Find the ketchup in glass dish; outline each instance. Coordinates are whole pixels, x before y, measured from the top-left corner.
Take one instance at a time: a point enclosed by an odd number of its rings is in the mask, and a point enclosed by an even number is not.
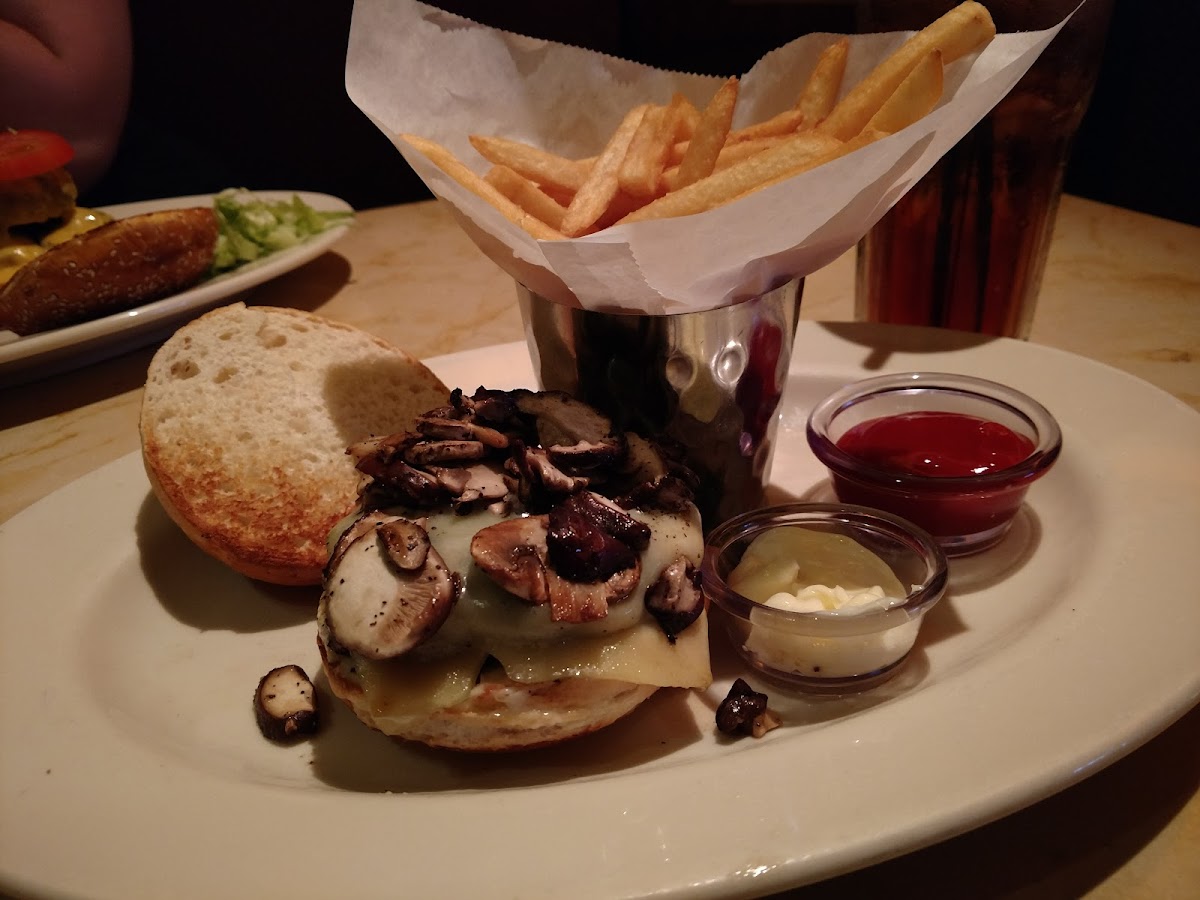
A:
[[[807,430],[810,447],[829,470],[834,489],[840,501],[881,509],[910,520],[932,534],[948,555],[964,555],[991,547],[1004,537],[1031,484],[1047,471],[1061,452],[1061,433],[1051,413],[1029,396],[999,383],[962,375],[916,372],[869,379],[846,386],[823,400],[811,413]]]
[[[837,446],[849,454],[878,467],[933,477],[965,477],[1005,469],[1019,464],[1034,451],[1033,441],[997,422],[962,413],[934,411],[920,411],[886,416],[866,421],[852,427],[836,441]]]

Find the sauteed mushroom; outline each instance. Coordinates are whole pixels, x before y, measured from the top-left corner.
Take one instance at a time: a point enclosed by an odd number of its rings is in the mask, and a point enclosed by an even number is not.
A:
[[[273,741],[289,741],[315,732],[319,724],[319,719],[314,686],[302,668],[293,664],[274,668],[260,679],[254,697],[254,706],[257,724],[264,736]]]
[[[751,735],[757,738],[779,726],[781,722],[777,715],[767,708],[768,698],[766,694],[754,691],[742,678],[737,678],[733,683],[726,697],[717,708],[716,715],[716,725],[720,732],[731,735]]]
[[[628,567],[618,569],[606,577],[587,582],[573,581],[556,571],[550,563],[547,545],[549,515],[543,515],[505,520],[481,529],[473,536],[470,554],[479,568],[501,587],[527,602],[537,605],[549,602],[552,621],[576,623],[603,618],[607,615],[608,607],[629,597],[640,581],[641,565],[636,555]]]
[[[378,660],[401,656],[436,632],[457,601],[458,578],[450,571],[419,524],[390,518],[357,535],[331,563],[324,596],[327,624],[335,643],[366,658]],[[415,529],[426,537],[414,539]],[[415,541],[415,545],[410,552],[408,544]]]
[[[668,638],[670,643],[674,644],[678,635],[698,619],[705,607],[701,586],[700,572],[685,557],[679,557],[664,568],[657,579],[647,590],[645,598],[646,609],[652,615]]]

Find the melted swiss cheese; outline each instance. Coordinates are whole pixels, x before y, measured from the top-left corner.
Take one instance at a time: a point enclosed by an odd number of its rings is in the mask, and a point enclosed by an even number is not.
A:
[[[698,567],[704,548],[699,516],[694,509],[685,514],[634,510],[629,513],[652,528],[650,543],[641,555],[642,576],[632,596],[611,606],[606,618],[581,624],[557,623],[550,620],[549,605],[532,606],[497,586],[471,559],[469,545],[475,531],[500,520],[484,509],[462,517],[449,512],[429,515],[427,527],[431,542],[450,568],[464,577],[464,590],[450,615],[435,636],[402,658],[382,661],[355,659],[352,672],[347,666],[343,674],[358,680],[375,715],[424,714],[466,700],[488,656],[495,658],[514,682],[533,683],[568,677],[607,679],[666,687],[704,688],[711,683],[707,620],[704,615],[671,644],[644,606],[644,592],[658,577],[663,568],[682,554]]]

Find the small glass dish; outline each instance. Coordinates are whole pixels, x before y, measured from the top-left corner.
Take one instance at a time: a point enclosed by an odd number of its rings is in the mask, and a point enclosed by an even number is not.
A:
[[[714,529],[707,540],[702,565],[703,588],[738,653],[757,672],[778,683],[812,693],[845,693],[873,688],[895,675],[910,654],[925,615],[945,594],[948,575],[946,556],[929,534],[897,516],[869,508],[837,503],[791,503],[760,509],[731,518]],[[858,610],[799,611],[777,608],[752,600],[730,587],[728,579],[757,537],[778,529],[807,529],[848,537],[887,565],[907,594],[888,600],[888,608],[873,604]]]
[[[853,383],[829,395],[816,406],[808,418],[807,437],[812,451],[829,470],[834,491],[840,501],[884,510],[905,518],[931,533],[949,556],[961,556],[990,548],[1005,536],[1031,485],[1051,468],[1061,452],[1062,440],[1058,424],[1046,408],[1021,392],[998,383],[964,375],[924,372],[912,372],[873,378]],[[868,460],[838,446],[848,431],[864,423],[892,417],[930,416],[941,412],[994,422],[1024,440],[1025,448],[1017,459],[958,475],[916,473],[911,469]],[[910,450],[927,460],[929,446],[913,445]]]

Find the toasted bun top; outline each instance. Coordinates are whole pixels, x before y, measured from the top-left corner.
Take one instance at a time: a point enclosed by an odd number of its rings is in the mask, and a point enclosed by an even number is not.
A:
[[[155,354],[148,371],[140,418],[143,458],[152,487],[168,513],[202,549],[249,577],[281,584],[319,584],[326,559],[326,538],[333,525],[353,508],[360,478],[345,448],[367,436],[409,430],[416,415],[443,403],[449,390],[415,357],[358,329],[300,311],[236,303],[210,312],[179,329]]]

